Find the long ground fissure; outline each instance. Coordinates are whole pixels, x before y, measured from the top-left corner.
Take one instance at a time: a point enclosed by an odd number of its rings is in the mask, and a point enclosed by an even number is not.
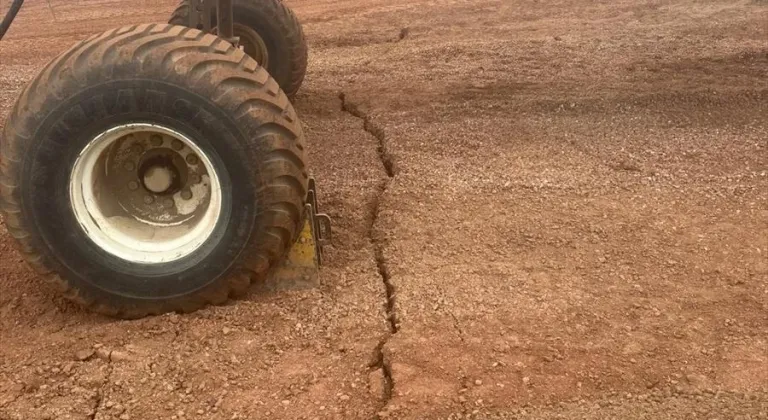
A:
[[[358,105],[348,100],[346,94],[342,92],[339,96],[342,111],[362,120],[364,130],[378,140],[377,152],[386,176],[376,185],[376,192],[371,209],[370,222],[367,229],[367,237],[372,246],[379,275],[382,281],[385,293],[385,309],[388,328],[388,332],[377,345],[375,349],[375,359],[370,368],[375,369],[381,369],[384,379],[384,406],[388,403],[392,395],[394,384],[390,364],[386,358],[384,349],[389,339],[398,332],[400,327],[397,315],[395,298],[396,298],[395,288],[391,280],[391,276],[384,252],[384,242],[375,233],[375,227],[379,216],[382,199],[396,173],[395,165],[387,147],[386,136],[383,129],[373,121],[369,115],[360,109]]]

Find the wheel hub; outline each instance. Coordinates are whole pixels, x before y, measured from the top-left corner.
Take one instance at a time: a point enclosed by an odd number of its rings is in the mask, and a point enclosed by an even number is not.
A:
[[[254,59],[261,67],[268,68],[269,64],[269,53],[265,42],[261,36],[256,31],[250,27],[242,24],[235,23],[233,28],[235,36],[239,37],[239,43],[245,53]]]
[[[148,124],[127,124],[107,131],[96,137],[81,153],[74,167],[70,181],[70,196],[76,218],[91,240],[104,250],[125,260],[144,263],[157,263],[174,261],[192,253],[211,235],[221,212],[221,191],[218,179],[210,160],[193,141],[182,134],[164,127]]]
[[[262,68],[268,68],[269,64],[269,54],[268,49],[264,40],[256,31],[249,26],[237,23],[233,23],[233,28],[234,34],[237,38],[239,47],[245,53],[256,61]],[[214,34],[218,34],[217,28],[212,28],[211,32]]]

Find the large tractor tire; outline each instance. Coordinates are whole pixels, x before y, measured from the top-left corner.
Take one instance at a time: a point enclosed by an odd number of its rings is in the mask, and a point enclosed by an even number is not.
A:
[[[233,0],[234,16],[234,35],[239,37],[240,46],[262,66],[266,68],[291,100],[302,84],[307,66],[307,44],[301,25],[293,12],[280,0]],[[183,0],[172,14],[169,23],[186,26],[190,25],[189,10],[189,0]],[[215,12],[211,24],[215,33],[216,18]]]
[[[217,304],[246,291],[251,280],[262,276],[288,251],[303,222],[308,176],[305,170],[303,135],[294,109],[275,81],[254,60],[224,40],[188,27],[161,24],[124,27],[91,37],[54,59],[25,89],[10,114],[0,144],[0,207],[9,231],[25,259],[71,299],[102,313],[127,319],[173,311],[191,311],[208,304]]]

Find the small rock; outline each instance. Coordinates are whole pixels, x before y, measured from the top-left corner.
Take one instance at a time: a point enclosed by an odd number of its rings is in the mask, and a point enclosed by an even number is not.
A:
[[[483,384],[482,380],[478,379],[474,381],[474,384],[477,386],[479,386]]]
[[[62,369],[62,372],[67,375],[71,374],[71,373],[74,368],[74,362],[69,362],[65,364]]]
[[[686,380],[687,380],[689,384],[696,386],[700,386],[705,383],[706,383],[707,379],[706,375],[691,373],[693,374],[690,374],[686,375]]]
[[[224,335],[228,335],[230,334],[232,330],[230,328],[226,327],[225,326],[222,330],[222,332]]]
[[[35,391],[39,389],[43,384],[43,380],[39,377],[34,377],[25,382],[25,390],[30,391]]]
[[[529,385],[530,381],[530,378],[528,377],[523,377],[522,380],[525,385]]]
[[[84,361],[87,360],[93,356],[95,352],[93,349],[85,349],[76,352],[75,355],[76,360],[80,361]]]
[[[282,400],[282,405],[287,406],[291,403],[290,402],[289,400]]]
[[[132,356],[129,354],[125,352],[115,350],[111,352],[109,357],[111,361],[125,361],[132,360]]]
[[[121,415],[120,415],[119,419],[122,420],[130,420],[130,416],[127,414],[123,414]]]
[[[384,400],[385,396],[385,379],[382,368],[373,371],[369,373],[368,378],[369,392],[376,398]]]
[[[103,360],[109,361],[110,359],[110,351],[102,347],[99,347],[95,352],[96,357],[97,357]]]
[[[345,394],[342,395],[338,398],[343,401],[347,401],[350,400],[350,396]]]

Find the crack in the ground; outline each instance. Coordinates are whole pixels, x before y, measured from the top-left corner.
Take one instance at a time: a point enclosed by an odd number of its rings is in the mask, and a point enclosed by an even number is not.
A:
[[[369,367],[375,369],[381,369],[384,379],[384,397],[383,407],[386,407],[392,396],[394,384],[391,367],[384,354],[384,347],[390,338],[399,331],[399,324],[396,311],[395,299],[396,293],[384,254],[384,243],[376,237],[374,230],[379,216],[381,201],[391,181],[395,175],[395,168],[393,160],[388,150],[384,130],[354,103],[349,101],[343,91],[339,95],[342,111],[362,120],[364,130],[373,136],[378,142],[377,152],[387,177],[378,185],[371,212],[370,223],[367,230],[367,236],[373,248],[378,271],[384,286],[386,299],[385,308],[389,330],[375,348],[375,361]]]
[[[94,403],[94,404],[91,410],[91,414],[88,416],[89,420],[95,420],[98,415],[99,411],[99,409],[103,400],[103,393],[102,389],[98,389],[96,392],[96,397]]]
[[[385,402],[384,406],[391,398],[394,385],[391,370],[391,366],[384,356],[384,347],[392,335],[388,334],[380,340],[374,351],[376,358],[368,367],[376,370],[381,369],[384,382],[384,393],[383,397]]]
[[[362,120],[364,124],[364,130],[376,138],[379,144],[377,148],[377,151],[388,178],[393,178],[395,175],[395,169],[393,161],[387,147],[386,137],[383,129],[377,124],[354,103],[347,100],[345,93],[341,92],[339,96],[341,103],[342,110]]]
[[[23,391],[19,391],[7,401],[1,405],[0,404],[0,409],[4,409],[8,407],[17,401],[21,396]],[[0,415],[4,414],[0,411]]]
[[[96,397],[91,411],[92,411],[88,418],[91,420],[95,420],[98,416],[101,407],[103,402],[106,389],[111,381],[111,376],[113,372],[112,357],[113,351],[110,350],[106,358],[105,358],[107,365],[107,372],[105,376],[104,380],[101,385],[96,391]]]
[[[459,333],[459,337],[460,341],[464,342],[464,332],[460,325],[459,321],[455,314],[454,314],[452,310],[446,308],[446,310],[453,320],[454,327],[457,331]]]
[[[399,328],[395,305],[395,297],[396,295],[394,286],[391,282],[391,277],[384,254],[383,245],[379,239],[376,239],[374,232],[374,227],[378,217],[381,198],[385,193],[389,182],[389,177],[381,182],[378,188],[377,194],[374,200],[371,220],[367,235],[374,249],[374,256],[379,274],[382,280],[385,290],[386,300],[385,305],[386,315],[389,326],[389,333],[394,334],[398,332]]]
[[[453,322],[453,326],[459,336],[460,341],[465,342],[465,335],[458,318],[450,307],[443,301],[445,294],[445,292],[442,287],[438,285],[437,288],[441,297],[440,304],[440,308],[451,317]]]

